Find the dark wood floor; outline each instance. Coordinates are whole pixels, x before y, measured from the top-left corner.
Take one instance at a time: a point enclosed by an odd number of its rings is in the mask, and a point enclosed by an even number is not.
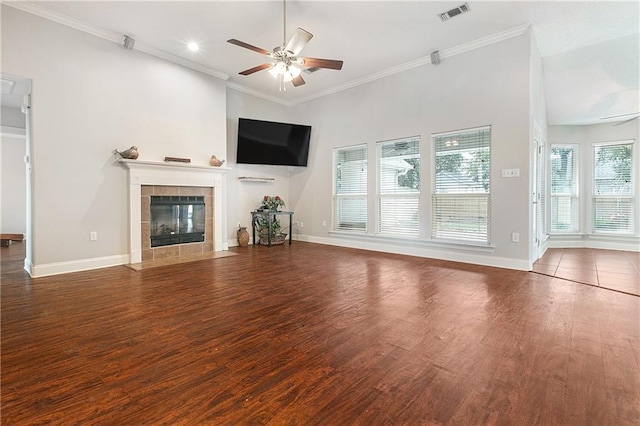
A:
[[[16,245],[2,250],[1,317],[1,358],[2,424],[265,424],[497,424],[640,425],[640,297],[532,273],[295,242],[290,246],[236,248],[241,255],[137,272],[121,267],[29,280],[21,270]]]

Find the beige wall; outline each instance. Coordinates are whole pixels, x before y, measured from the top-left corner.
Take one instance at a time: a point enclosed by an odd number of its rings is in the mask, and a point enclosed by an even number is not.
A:
[[[126,50],[120,45],[12,8],[2,4],[2,66],[4,72],[29,78],[33,80],[32,101],[33,230],[33,264],[37,266],[88,259],[118,257],[128,252],[127,170],[117,163],[112,150],[136,145],[140,148],[140,160],[162,161],[165,156],[188,157],[195,164],[207,165],[211,154],[226,158],[226,96],[225,81],[134,50]],[[90,241],[88,234],[93,231],[98,233],[98,241]]]

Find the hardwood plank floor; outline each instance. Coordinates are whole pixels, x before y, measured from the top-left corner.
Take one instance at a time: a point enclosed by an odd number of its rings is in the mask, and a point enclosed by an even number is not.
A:
[[[539,273],[586,284],[605,288],[640,296],[640,253],[636,252],[582,248],[553,248],[547,250],[544,255],[533,265],[533,271]]]
[[[2,249],[1,304],[1,421],[3,425],[61,424],[358,424],[367,425],[390,424],[640,424],[640,297],[538,274],[298,242],[288,246],[235,248],[238,255],[135,272],[125,266],[30,280],[21,268],[21,242]]]

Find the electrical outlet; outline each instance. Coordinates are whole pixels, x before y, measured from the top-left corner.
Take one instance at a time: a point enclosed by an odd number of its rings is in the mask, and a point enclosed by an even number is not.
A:
[[[513,232],[511,236],[511,241],[515,243],[519,243],[520,241],[519,237],[519,233]]]
[[[96,241],[97,239],[97,232],[93,231],[91,232],[90,233],[90,240],[92,241]]]
[[[325,221],[324,219],[322,222],[323,227],[326,227],[327,223],[326,219]]]
[[[299,227],[302,228],[304,227],[304,225],[302,221],[299,222]]]

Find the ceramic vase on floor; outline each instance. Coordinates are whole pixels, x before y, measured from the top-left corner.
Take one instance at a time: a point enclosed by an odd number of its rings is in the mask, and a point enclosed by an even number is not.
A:
[[[247,247],[249,242],[250,237],[246,227],[239,227],[239,228],[237,232],[237,237],[238,243],[240,247]]]

